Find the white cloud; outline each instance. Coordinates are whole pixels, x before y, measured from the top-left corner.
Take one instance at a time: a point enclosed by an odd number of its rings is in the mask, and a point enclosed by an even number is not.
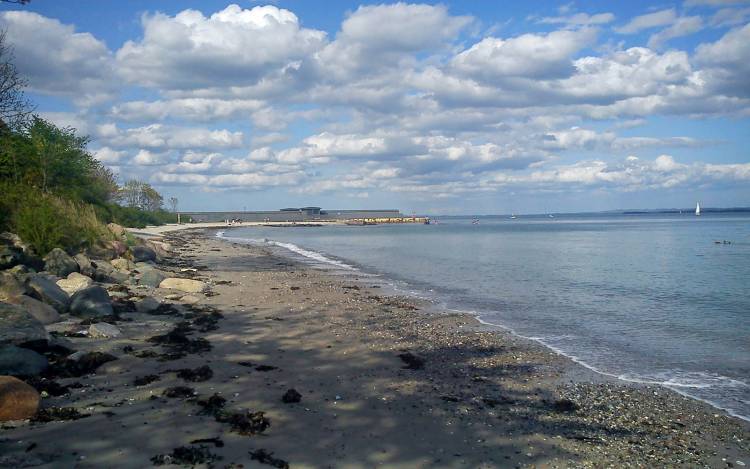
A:
[[[168,126],[160,124],[153,124],[148,126],[125,129],[115,129],[115,133],[101,140],[116,148],[130,148],[134,147],[155,150],[186,149],[205,149],[238,148],[243,145],[243,132],[232,132],[228,130],[213,130],[202,128],[192,128]]]
[[[574,31],[555,31],[544,35],[526,34],[508,39],[486,38],[456,56],[452,61],[452,67],[463,74],[476,78],[490,81],[502,77],[525,76],[539,78],[559,77],[568,75],[573,71],[572,62],[573,55],[596,40],[596,33],[594,29],[586,28]]]
[[[14,62],[21,74],[28,79],[31,90],[45,94],[69,97],[82,105],[90,105],[113,97],[118,85],[114,77],[112,59],[111,55],[106,45],[91,34],[76,32],[74,27],[32,12],[20,11],[0,12],[0,29],[6,30],[8,43],[14,48],[15,58]]]
[[[649,39],[648,44],[649,47],[657,49],[662,47],[664,43],[672,39],[692,34],[701,30],[704,27],[702,18],[698,16],[693,16],[689,17],[680,17],[669,27],[652,35]]]
[[[152,166],[161,165],[167,162],[168,158],[168,153],[156,153],[148,150],[142,149],[135,156],[132,160],[131,163],[135,165],[142,166]]]
[[[622,26],[614,29],[617,32],[621,34],[632,34],[637,33],[645,29],[649,29],[661,26],[670,25],[674,23],[677,18],[676,10],[674,8],[670,8],[634,17],[629,22]]]
[[[192,121],[202,122],[223,119],[247,117],[264,106],[264,102],[257,100],[249,100],[235,99],[231,100],[199,98],[184,98],[179,99],[148,101],[130,101],[113,106],[110,113],[113,118],[128,121],[145,121],[164,120],[168,118],[177,118]]]
[[[611,13],[603,13],[591,15],[584,13],[578,13],[567,16],[549,17],[544,17],[537,22],[545,24],[564,24],[570,27],[586,26],[606,24],[614,21],[615,15]]]
[[[108,147],[102,147],[92,152],[95,157],[101,162],[109,165],[116,164],[127,154],[127,152],[114,150]]]
[[[320,48],[327,38],[324,32],[300,27],[298,18],[290,11],[272,6],[259,6],[247,10],[235,5],[230,6],[208,17],[195,10],[185,10],[172,17],[159,13],[143,16],[144,37],[139,41],[127,41],[116,54],[120,72],[129,82],[166,89],[188,90],[221,86],[250,86],[272,78],[295,73],[301,61]]]

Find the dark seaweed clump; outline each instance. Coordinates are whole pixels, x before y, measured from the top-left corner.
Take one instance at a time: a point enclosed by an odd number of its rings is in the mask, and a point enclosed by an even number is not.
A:
[[[88,417],[91,415],[80,413],[77,409],[70,407],[49,407],[38,411],[36,415],[31,420],[32,422],[45,423],[53,421],[61,421],[76,420]]]
[[[210,463],[221,459],[221,457],[210,452],[208,447],[202,445],[197,446],[181,447],[173,449],[172,453],[168,455],[158,455],[151,458],[151,462],[156,466],[171,464],[178,465],[190,465]]]
[[[398,356],[406,365],[403,367],[406,369],[419,370],[424,368],[425,363],[424,359],[410,352],[406,352],[398,355]]]
[[[215,416],[222,412],[226,403],[226,399],[221,396],[217,394],[213,394],[212,396],[207,399],[197,400],[195,403],[203,409],[198,413],[205,415],[213,415]]]
[[[160,380],[160,376],[152,374],[150,375],[140,376],[135,379],[133,383],[136,386],[144,386],[156,381]]]
[[[188,387],[184,386],[174,386],[176,387],[171,387],[164,390],[163,395],[170,398],[191,398],[195,396],[195,392],[193,388]]]
[[[196,382],[201,382],[209,380],[213,377],[213,370],[207,365],[206,365],[193,369],[182,369],[176,370],[178,377],[187,381]]]
[[[280,469],[289,469],[289,463],[281,459],[273,457],[273,453],[261,448],[257,450],[249,452],[251,459],[259,462],[263,464],[267,464]]]
[[[242,435],[253,435],[264,432],[270,425],[270,420],[264,416],[264,412],[260,411],[254,412],[247,411],[243,413],[218,413],[215,418],[219,422],[224,423],[228,423],[233,431]]]

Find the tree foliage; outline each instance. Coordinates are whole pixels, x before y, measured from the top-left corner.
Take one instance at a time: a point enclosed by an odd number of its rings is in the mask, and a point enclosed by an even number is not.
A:
[[[33,110],[33,107],[25,96],[23,90],[27,84],[26,80],[20,76],[13,62],[13,49],[7,44],[5,31],[0,31],[0,133],[8,128],[14,128],[23,123]]]

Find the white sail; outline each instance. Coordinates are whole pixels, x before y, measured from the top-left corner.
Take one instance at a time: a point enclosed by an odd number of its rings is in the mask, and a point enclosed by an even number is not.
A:
[[[695,214],[696,216],[700,216],[701,212],[700,214],[700,207],[699,203],[696,203],[696,207]]]

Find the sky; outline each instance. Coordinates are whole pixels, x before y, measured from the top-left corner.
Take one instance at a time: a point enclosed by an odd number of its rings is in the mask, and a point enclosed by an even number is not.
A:
[[[645,208],[750,206],[750,0],[688,0],[673,2],[478,2],[408,3],[281,1],[274,2],[63,0],[33,0],[27,5],[0,3],[0,25],[14,49],[16,69],[28,79],[27,93],[40,116],[91,137],[90,151],[124,181],[133,178],[149,182],[167,198],[178,197],[180,210],[269,210],[293,206],[319,206],[330,209],[397,208],[408,214],[489,214],[566,212]]]

